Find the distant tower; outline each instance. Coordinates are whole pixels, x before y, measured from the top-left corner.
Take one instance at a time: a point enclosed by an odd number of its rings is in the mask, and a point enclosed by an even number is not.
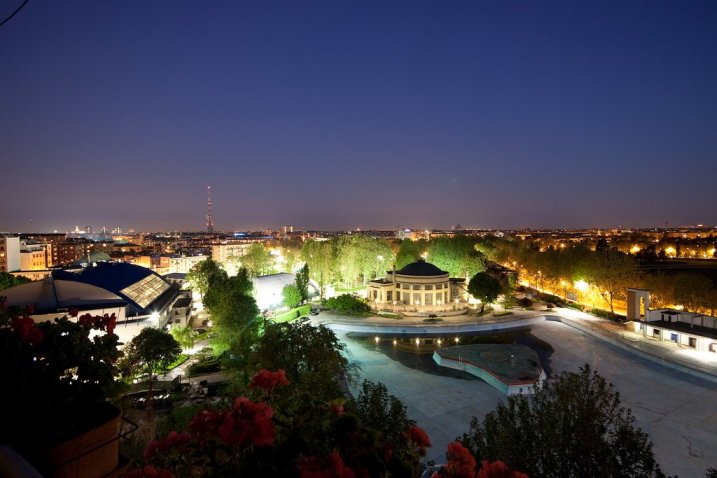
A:
[[[211,190],[211,186],[207,186],[208,196],[207,207],[206,224],[207,232],[211,234],[214,232],[213,220],[212,211]]]

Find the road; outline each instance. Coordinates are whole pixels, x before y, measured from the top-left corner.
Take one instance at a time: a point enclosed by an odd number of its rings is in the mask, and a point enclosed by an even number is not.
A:
[[[632,409],[638,425],[650,434],[658,461],[666,473],[684,476],[703,476],[707,468],[717,466],[717,406],[717,384],[678,372],[642,358],[559,322],[547,322],[531,325],[532,334],[551,344],[555,350],[551,358],[551,368],[554,374],[566,370],[574,371],[586,362],[614,384],[626,406]],[[503,398],[502,394],[485,383],[477,380],[465,380],[428,374],[405,366],[382,353],[364,347],[351,340],[346,341],[344,333],[338,335],[347,343],[350,360],[361,366],[361,377],[385,383],[389,390],[406,404],[409,413],[429,434],[434,444],[427,457],[443,463],[446,445],[468,429],[471,417],[476,415],[481,419]]]

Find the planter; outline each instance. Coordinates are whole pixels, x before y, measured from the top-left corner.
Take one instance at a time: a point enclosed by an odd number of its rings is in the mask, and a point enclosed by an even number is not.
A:
[[[101,478],[110,474],[118,467],[119,451],[118,453],[121,412],[118,408],[108,403],[104,403],[84,411],[77,421],[72,422],[73,430],[68,436],[49,448],[43,460],[44,464],[43,469],[45,476],[56,478]]]

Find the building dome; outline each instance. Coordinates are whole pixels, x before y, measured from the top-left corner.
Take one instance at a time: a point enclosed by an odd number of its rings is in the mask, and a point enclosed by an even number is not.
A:
[[[423,260],[419,260],[409,264],[396,272],[397,275],[412,276],[439,276],[448,274],[448,272],[441,270],[436,266]]]

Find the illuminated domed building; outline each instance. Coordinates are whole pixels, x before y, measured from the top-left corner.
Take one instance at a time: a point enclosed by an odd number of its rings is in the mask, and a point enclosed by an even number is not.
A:
[[[415,316],[426,315],[455,315],[463,313],[467,310],[465,284],[465,279],[450,278],[449,273],[440,269],[436,265],[420,260],[407,265],[398,271],[387,271],[386,277],[369,281],[367,289],[367,297],[372,307],[378,310],[386,310]]]

